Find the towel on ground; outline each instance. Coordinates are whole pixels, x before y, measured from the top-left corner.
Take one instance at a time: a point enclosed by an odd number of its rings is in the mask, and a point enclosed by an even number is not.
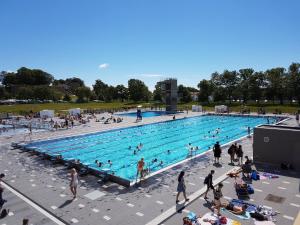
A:
[[[198,219],[198,223],[200,223],[202,225],[210,225],[212,224],[208,222],[204,222],[205,219],[218,221],[219,220],[217,215],[214,214],[210,212],[205,214],[200,218]],[[240,225],[242,224],[238,221],[233,220],[227,217],[226,216],[227,220],[227,224],[225,225]],[[223,225],[218,222],[216,225]]]

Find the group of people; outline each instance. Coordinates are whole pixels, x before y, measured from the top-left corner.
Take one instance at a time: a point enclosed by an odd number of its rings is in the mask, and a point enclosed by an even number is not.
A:
[[[239,166],[240,165],[243,164],[243,153],[244,155],[242,148],[242,146],[241,145],[237,145],[237,143],[235,143],[231,145],[228,149],[228,153],[230,157],[230,162],[233,166],[234,165],[234,161],[238,161]]]
[[[230,164],[234,165],[234,161],[238,161],[238,165],[244,164],[243,163],[243,157],[244,153],[241,145],[237,145],[237,143],[233,143],[228,149],[228,153],[230,157]],[[216,164],[220,164],[220,160],[222,152],[222,150],[219,142],[217,141],[214,146],[213,148],[214,158],[214,163]]]

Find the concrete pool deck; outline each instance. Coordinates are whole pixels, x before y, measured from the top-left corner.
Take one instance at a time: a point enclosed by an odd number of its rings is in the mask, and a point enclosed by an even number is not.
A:
[[[154,176],[150,178],[140,185],[134,186],[127,188],[110,182],[106,183],[97,183],[97,178],[93,176],[89,176],[81,177],[79,192],[79,198],[75,201],[71,201],[71,195],[68,189],[69,182],[68,175],[68,171],[64,166],[58,165],[53,165],[50,161],[42,160],[38,157],[29,153],[25,153],[19,150],[11,150],[10,144],[13,142],[22,141],[23,137],[19,135],[11,138],[1,140],[0,171],[7,175],[4,180],[10,185],[68,224],[121,224],[147,224],[160,216],[175,206],[175,200],[178,170],[186,169],[187,195],[192,195],[198,191],[203,187],[203,179],[211,169],[215,169],[216,173],[214,177],[217,179],[233,167],[228,164],[228,160],[227,151],[223,151],[222,165],[219,169],[212,164],[212,153],[210,152],[194,160],[189,161]],[[63,136],[81,134],[84,128],[85,133],[115,128],[126,127],[132,125],[141,125],[141,123],[135,124],[133,118],[128,117],[124,118],[124,122],[117,124],[110,124],[106,125],[92,122],[86,126],[77,127],[69,130],[53,132],[43,132],[33,135],[33,139],[37,139],[54,138]],[[20,223],[21,217],[27,217],[16,209],[16,205],[12,204],[8,206],[15,215],[7,217],[10,221],[15,221],[14,225]],[[252,140],[247,138],[240,141],[244,149],[245,155],[252,155]],[[176,215],[163,222],[166,224],[182,224],[182,218]],[[149,123],[167,120],[172,120],[171,115],[164,118],[145,118],[143,123]],[[57,224],[48,219],[46,223],[36,223],[32,218],[32,224]],[[5,219],[0,220],[0,224],[14,224]],[[292,224],[292,220],[286,219],[283,224]],[[284,122],[290,125],[295,125],[293,120]],[[293,213],[285,215],[291,217],[297,217]],[[199,115],[199,113],[189,113],[189,116]],[[7,198],[7,189],[4,193],[4,198]],[[195,204],[200,200],[196,199],[191,205]],[[32,207],[27,205],[26,209]],[[45,217],[39,214],[40,218]],[[295,181],[286,181],[293,183]],[[293,204],[297,205],[297,201]]]

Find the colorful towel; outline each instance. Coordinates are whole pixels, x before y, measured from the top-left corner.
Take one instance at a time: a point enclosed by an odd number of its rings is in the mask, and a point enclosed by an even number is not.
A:
[[[217,221],[219,220],[217,215],[216,215],[212,213],[207,213],[202,216],[202,217],[198,219],[198,223],[200,223],[202,225],[210,225],[212,224],[208,222],[204,222],[205,219]],[[240,225],[242,224],[238,221],[233,220],[227,217],[227,224],[225,225]],[[218,222],[217,223],[216,225],[223,225]]]
[[[224,211],[226,211],[235,216],[243,220],[249,220],[251,218],[250,213],[246,211],[246,213],[242,215],[239,215],[235,214],[231,211],[227,210],[224,208],[221,209]]]
[[[248,207],[246,211],[248,212],[252,212],[257,210],[257,206],[253,204],[247,202],[239,199],[233,199],[229,202],[236,206],[240,206],[241,207],[243,205],[247,205]]]
[[[254,224],[257,225],[275,225],[275,223],[271,221],[255,221]]]
[[[279,176],[278,175],[265,172],[261,173],[263,174],[260,174],[260,180],[268,179],[272,179],[279,178]]]

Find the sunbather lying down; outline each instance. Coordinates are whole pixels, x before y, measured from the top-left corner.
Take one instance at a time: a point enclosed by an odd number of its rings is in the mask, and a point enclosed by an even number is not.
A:
[[[237,215],[241,215],[245,214],[248,207],[246,204],[245,204],[241,206],[237,206],[231,203],[225,202],[227,203],[222,203],[221,206],[222,207],[231,212]]]
[[[230,177],[239,177],[239,174],[244,170],[241,168],[238,169],[233,171],[227,174],[226,175]]]

